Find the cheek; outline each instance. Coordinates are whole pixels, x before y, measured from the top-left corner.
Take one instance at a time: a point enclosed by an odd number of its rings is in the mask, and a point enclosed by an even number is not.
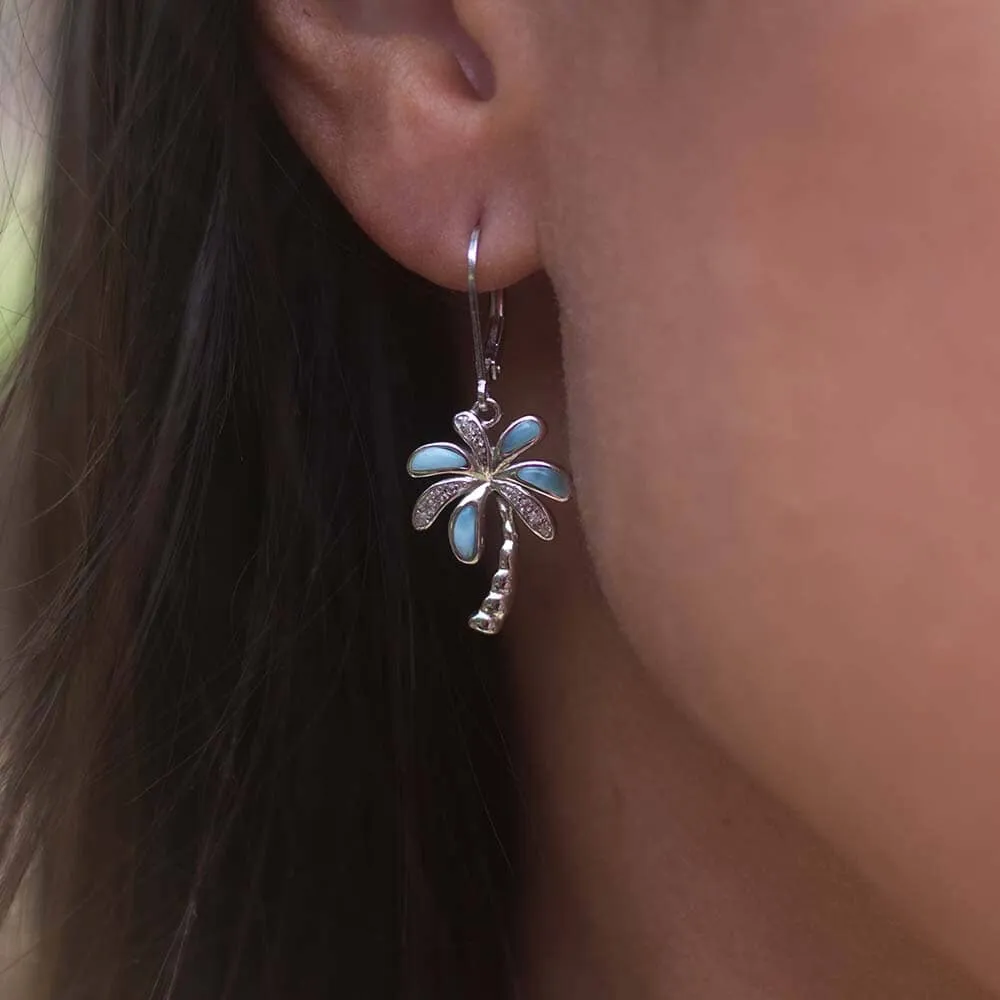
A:
[[[1000,453],[1000,13],[992,1],[949,4],[947,25],[940,4],[801,3],[770,4],[766,25],[754,18],[758,5],[718,4],[712,16],[677,18],[675,33],[612,37],[557,67],[545,149],[552,213],[542,232],[563,309],[574,461],[585,523],[609,598],[644,658],[678,699],[774,789],[800,809],[944,944],[1000,987],[1000,851]]]

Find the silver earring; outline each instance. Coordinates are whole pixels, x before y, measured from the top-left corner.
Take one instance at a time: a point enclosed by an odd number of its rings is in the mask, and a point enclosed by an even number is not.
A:
[[[571,477],[561,468],[543,461],[517,461],[522,454],[542,440],[546,428],[541,418],[526,415],[512,422],[492,445],[487,432],[501,421],[501,409],[488,390],[488,383],[500,377],[499,354],[504,327],[503,291],[490,292],[490,326],[484,343],[476,279],[481,227],[475,227],[468,248],[468,289],[474,348],[477,393],[472,407],[455,415],[453,425],[464,446],[446,442],[426,444],[416,449],[407,462],[410,477],[448,476],[426,489],[417,500],[411,517],[415,530],[427,530],[450,502],[459,500],[449,520],[448,534],[453,554],[463,564],[477,564],[483,552],[483,514],[488,499],[494,496],[501,520],[502,536],[498,568],[492,580],[489,594],[467,624],[474,630],[487,634],[499,633],[509,612],[515,588],[515,567],[519,540],[515,515],[538,537],[549,542],[555,535],[555,521],[538,497],[565,503],[572,495]]]

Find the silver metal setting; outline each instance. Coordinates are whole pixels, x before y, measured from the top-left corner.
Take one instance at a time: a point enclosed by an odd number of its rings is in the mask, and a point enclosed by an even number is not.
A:
[[[505,325],[504,306],[504,293],[502,289],[490,292],[490,324],[485,342],[483,337],[477,278],[481,226],[477,226],[472,233],[467,253],[467,277],[469,302],[472,325],[476,379],[476,397],[475,410],[482,417],[487,428],[495,426],[501,418],[499,406],[488,393],[488,380],[496,381],[500,376],[499,354]]]
[[[473,630],[492,635],[501,631],[513,601],[519,536],[516,523],[518,519],[536,536],[547,541],[555,538],[555,522],[541,499],[564,502],[572,498],[572,482],[565,470],[548,462],[519,460],[524,453],[543,440],[545,424],[539,417],[526,416],[514,421],[492,443],[488,432],[502,420],[501,408],[489,391],[489,384],[500,376],[499,354],[504,330],[504,291],[490,292],[490,316],[487,336],[483,337],[479,295],[476,282],[481,231],[477,225],[468,247],[468,289],[472,326],[476,382],[474,405],[454,416],[453,426],[462,443],[438,442],[420,446],[411,455],[406,468],[411,477],[445,476],[422,492],[413,508],[412,523],[415,530],[426,531],[448,505],[458,500],[449,522],[449,539],[454,556],[461,562],[474,565],[480,559],[484,548],[483,513],[488,499],[493,496],[500,516],[502,537],[498,566],[488,594],[468,623]]]

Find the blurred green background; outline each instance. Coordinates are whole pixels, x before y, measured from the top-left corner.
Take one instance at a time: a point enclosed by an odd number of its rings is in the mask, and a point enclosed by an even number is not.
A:
[[[0,229],[0,363],[5,363],[23,335],[31,303],[35,261],[33,228],[29,220],[30,214],[23,209],[23,200],[18,191],[0,189],[0,219],[3,225]]]
[[[47,41],[50,37],[49,22],[55,11],[55,5],[39,0],[0,0],[0,364],[5,363],[23,335],[32,298],[41,171],[40,167],[47,135],[49,87],[46,78],[50,57]]]

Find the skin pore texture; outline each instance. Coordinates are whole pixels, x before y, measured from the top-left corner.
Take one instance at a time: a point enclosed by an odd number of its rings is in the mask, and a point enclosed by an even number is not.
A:
[[[506,635],[522,710],[527,769],[529,867],[524,919],[524,995],[541,998],[983,998],[1000,996],[1000,410],[1000,58],[1000,8],[991,0],[779,0],[766,4],[732,0],[381,0],[259,0],[262,72],[294,135],[370,235],[404,264],[442,284],[461,289],[468,232],[483,218],[483,288],[546,271],[555,293],[538,277],[514,290],[501,401],[509,417],[536,411],[553,427],[546,457],[569,461],[577,480],[579,522],[562,510],[561,537],[550,546],[524,546],[522,588]]]

